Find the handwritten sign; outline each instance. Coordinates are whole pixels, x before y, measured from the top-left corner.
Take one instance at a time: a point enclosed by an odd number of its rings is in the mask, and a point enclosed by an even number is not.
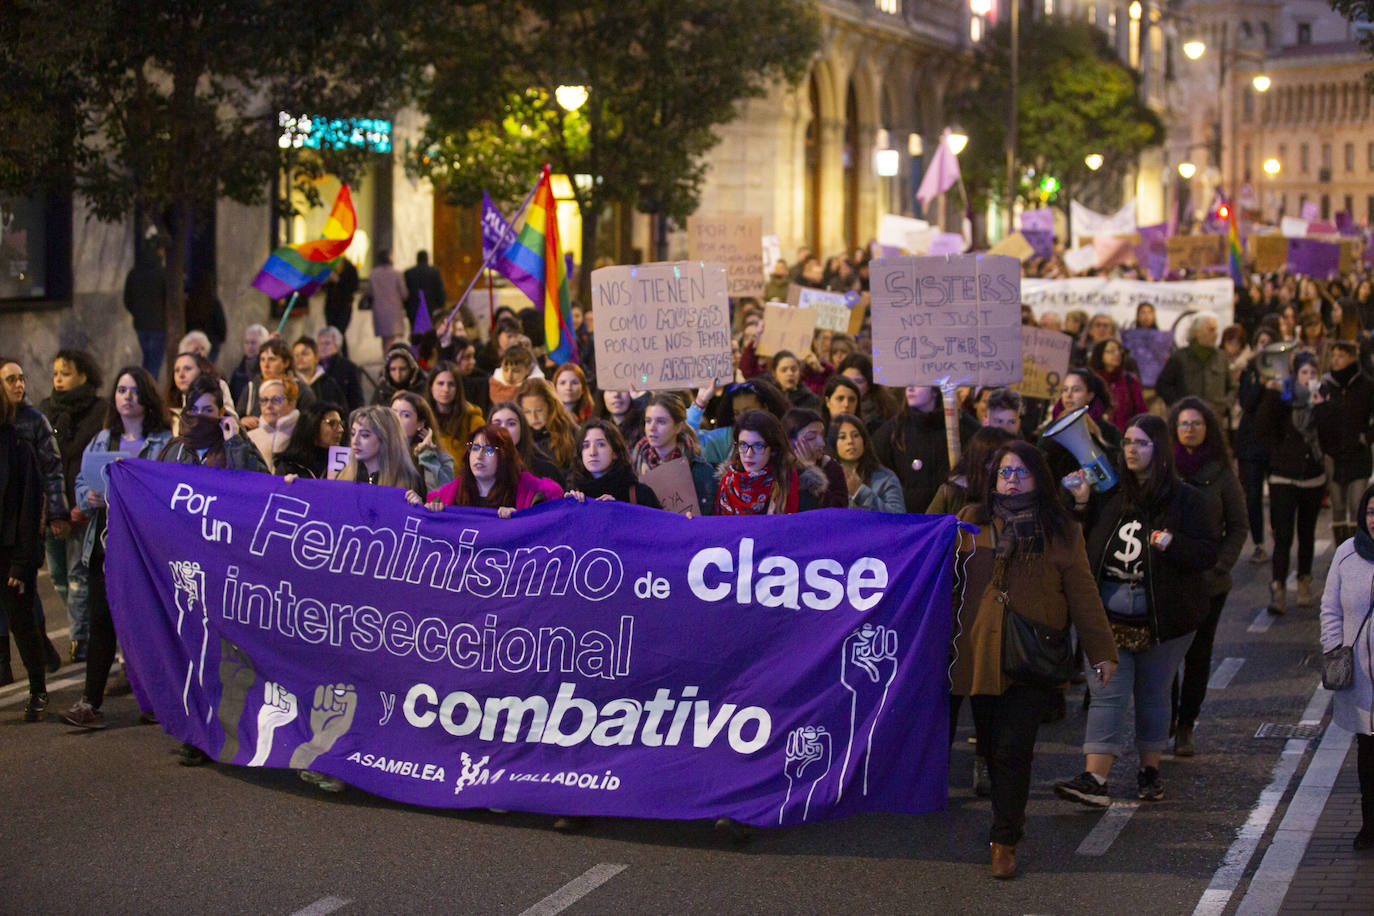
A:
[[[764,328],[759,338],[756,350],[760,356],[770,356],[782,350],[787,350],[797,354],[804,354],[810,347],[816,326],[817,310],[813,308],[796,308],[774,303],[766,303],[764,307]]]
[[[604,387],[615,389],[672,390],[697,387],[733,374],[726,267],[720,263],[686,261],[600,268],[591,272],[592,300],[597,322],[595,346],[598,375]]]
[[[698,516],[701,511],[697,499],[689,462],[686,458],[678,458],[660,464],[641,475],[639,481],[653,490],[663,508],[676,514]]]
[[[912,253],[921,253],[926,251],[935,232],[929,223],[923,220],[892,214],[883,214],[880,219],[879,229],[877,242],[882,246]]]
[[[1198,271],[1226,263],[1223,235],[1215,234],[1172,236],[1166,240],[1168,266],[1171,271],[1178,270]]]
[[[1153,387],[1173,348],[1174,342],[1174,333],[1167,330],[1145,329],[1123,329],[1120,333],[1122,345],[1127,349],[1139,368],[1139,376],[1143,387]]]
[[[689,257],[693,260],[724,263],[728,279],[728,295],[733,298],[746,297],[762,297],[765,289],[764,272],[760,267],[759,241],[762,237],[762,218],[755,216],[721,215],[693,216],[688,217],[688,239]]]
[[[328,452],[327,475],[330,479],[334,479],[346,467],[352,450],[347,446],[331,446]]]
[[[776,234],[762,236],[762,250],[764,275],[771,274],[776,262],[783,259],[780,237]]]
[[[844,294],[801,287],[797,287],[798,293],[795,305],[800,308],[812,308],[816,311],[815,328],[819,329],[843,332],[849,332],[851,317],[851,312]]]
[[[883,258],[870,264],[874,373],[878,383],[893,386],[931,385],[947,375],[975,386],[1008,384],[1022,379],[1022,340],[1020,330],[1020,264],[1014,257],[982,254],[944,256]]]
[[[1072,336],[1056,331],[1050,331],[1023,325],[1021,329],[1022,341],[1022,361],[1023,373],[1021,381],[1011,386],[1025,397],[1048,399],[1056,398],[1069,365],[1072,343]]]
[[[990,254],[1013,256],[1023,262],[1035,254],[1035,250],[1021,232],[1013,232],[988,250]]]

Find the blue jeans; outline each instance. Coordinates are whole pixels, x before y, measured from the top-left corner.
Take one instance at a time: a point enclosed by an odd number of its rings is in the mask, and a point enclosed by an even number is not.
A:
[[[1131,696],[1135,698],[1135,733],[1137,749],[1142,752],[1163,751],[1167,748],[1171,708],[1171,684],[1192,640],[1192,633],[1160,643],[1141,654],[1118,648],[1119,662],[1114,676],[1107,686],[1094,687],[1087,719],[1083,749],[1085,754],[1101,754],[1121,756],[1125,748],[1124,723]],[[1094,672],[1087,670],[1087,676],[1094,677]]]
[[[165,357],[167,336],[165,331],[135,331],[141,349],[142,357],[142,365],[155,379],[159,378]]]
[[[66,540],[59,540],[49,531],[46,536],[47,559],[50,576],[56,590],[66,605],[70,627],[70,639],[74,641],[88,639],[88,614],[87,605],[88,569],[82,557],[85,527],[75,525]]]

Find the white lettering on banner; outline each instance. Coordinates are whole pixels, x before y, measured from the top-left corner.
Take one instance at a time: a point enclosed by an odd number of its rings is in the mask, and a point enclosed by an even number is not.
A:
[[[1045,311],[1056,311],[1061,315],[1069,309],[1082,309],[1090,313],[1106,312],[1123,328],[1135,320],[1136,306],[1145,301],[1155,306],[1159,328],[1170,329],[1189,313],[1204,312],[1215,316],[1223,327],[1234,321],[1234,287],[1229,277],[1191,281],[1149,281],[1086,277],[1057,280],[1027,278],[1022,281],[1021,301],[1032,308],[1037,317]]]
[[[756,601],[764,607],[784,607],[797,611],[802,603],[812,610],[833,611],[845,597],[855,611],[868,611],[881,600],[889,579],[886,563],[873,557],[860,557],[846,570],[836,559],[818,558],[807,563],[803,572],[795,560],[785,556],[767,556],[754,563],[754,539],[742,538],[738,545],[738,563],[728,549],[721,547],[706,548],[697,552],[690,561],[687,575],[689,588],[697,598],[709,602],[723,601],[732,591],[730,576],[734,576],[734,590],[737,603],[747,605]],[[800,587],[803,579],[808,590],[802,593]]]
[[[441,766],[391,758],[382,755],[364,754],[356,751],[348,757],[348,761],[364,767],[372,768],[389,774],[403,776],[418,780],[443,782],[446,778],[445,769]]]
[[[723,703],[713,712],[710,700],[695,699],[698,687],[684,686],[675,700],[669,688],[658,688],[653,699],[615,698],[598,707],[593,701],[575,697],[575,684],[562,682],[551,706],[545,696],[477,698],[467,691],[452,691],[440,703],[434,686],[417,682],[407,693],[402,709],[407,723],[416,728],[429,728],[437,724],[456,738],[475,734],[482,741],[541,743],[569,747],[587,742],[603,747],[639,744],[648,747],[677,746],[687,732],[694,748],[710,747],[723,731],[730,748],[742,756],[754,753],[766,746],[772,730],[771,715],[762,707]],[[575,719],[576,725],[564,729],[564,718]]]

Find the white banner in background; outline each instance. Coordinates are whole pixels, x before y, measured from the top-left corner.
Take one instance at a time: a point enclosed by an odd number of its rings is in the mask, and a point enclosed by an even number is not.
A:
[[[1070,309],[1081,309],[1090,313],[1107,312],[1121,328],[1135,321],[1136,306],[1146,301],[1155,306],[1158,326],[1163,329],[1175,329],[1180,319],[1191,313],[1202,312],[1215,315],[1223,329],[1234,321],[1234,288],[1229,278],[1171,282],[1086,277],[1057,280],[1023,278],[1021,289],[1021,301],[1032,308],[1037,317],[1044,311],[1056,311],[1061,317]]]
[[[1075,201],[1070,202],[1072,237],[1072,248],[1080,247],[1080,239],[1085,236],[1092,237],[1099,235],[1129,235],[1137,229],[1135,199],[1131,199],[1121,208],[1113,214],[1102,214],[1092,210]]]

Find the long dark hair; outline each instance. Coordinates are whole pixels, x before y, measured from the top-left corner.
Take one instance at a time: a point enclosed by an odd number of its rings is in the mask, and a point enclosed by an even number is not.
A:
[[[733,425],[733,440],[731,452],[726,462],[726,468],[742,471],[743,465],[739,457],[739,439],[742,432],[748,431],[757,433],[770,448],[769,469],[773,476],[773,492],[770,503],[772,513],[781,513],[789,498],[790,472],[797,467],[788,439],[778,418],[769,411],[755,409],[747,411],[738,418]]]
[[[737,419],[734,412],[733,398],[736,393],[751,393],[755,395],[762,409],[779,419],[790,409],[791,405],[783,391],[769,376],[757,376],[745,382],[732,385],[725,389],[715,411],[715,420],[718,428],[735,425]]]
[[[455,504],[459,506],[505,508],[515,508],[517,489],[523,466],[515,445],[503,427],[488,423],[473,432],[469,442],[469,449],[480,437],[485,439],[487,444],[495,448],[499,458],[496,479],[486,498],[482,497],[471,469],[470,459],[465,455],[458,476],[460,483]]]
[[[870,435],[864,422],[853,414],[843,413],[834,416],[828,430],[827,444],[829,453],[838,460],[837,445],[838,435],[843,425],[848,424],[858,432],[863,443],[863,452],[856,464],[856,471],[860,479],[866,484],[871,482],[872,474],[882,466],[878,458]]]
[[[435,422],[433,428],[436,434],[441,434],[458,443],[467,442],[468,408],[463,379],[456,363],[448,360],[441,360],[435,364],[425,383],[424,399],[430,408]],[[441,412],[432,392],[434,381],[441,372],[448,372],[452,377],[455,387],[455,396],[449,413],[445,414]]]
[[[537,444],[534,440],[535,433],[525,417],[522,408],[516,403],[512,401],[502,401],[492,404],[488,413],[488,423],[494,423],[495,414],[503,409],[512,413],[518,421],[521,431],[519,440],[515,445],[516,450],[520,457],[524,468],[528,470],[532,468],[535,453],[539,450]]]
[[[1172,491],[1176,478],[1170,433],[1170,424],[1162,418],[1150,413],[1141,413],[1131,419],[1122,434],[1135,427],[1146,434],[1154,444],[1149,477],[1143,483],[1130,471],[1120,474],[1125,506],[1143,510],[1152,503],[1168,496]]]
[[[1230,460],[1230,451],[1225,435],[1213,410],[1206,402],[1196,396],[1189,396],[1179,400],[1170,409],[1168,419],[1168,427],[1174,445],[1178,444],[1177,430],[1181,414],[1184,410],[1192,410],[1200,413],[1205,423],[1206,433],[1201,449],[1209,459],[1216,459],[1229,464]]]
[[[1108,413],[1112,410],[1113,402],[1105,382],[1093,370],[1082,367],[1076,367],[1068,370],[1065,374],[1080,377],[1093,399],[1099,402],[1104,413]],[[1123,349],[1123,366],[1124,364],[1124,347]],[[1093,403],[1089,400],[1089,406]]]
[[[607,469],[607,474],[619,469],[630,469],[633,476],[629,452],[621,432],[614,421],[596,417],[592,417],[583,423],[579,429],[576,442],[577,455],[571,477],[575,481],[586,481],[591,477],[582,460],[583,447],[588,433],[593,430],[600,430],[611,447],[614,457],[611,467]]]
[[[996,476],[992,473],[991,456],[1006,444],[1017,438],[1000,427],[981,427],[969,440],[963,450],[960,458],[951,471],[949,479],[951,483],[962,477],[966,480],[965,489],[970,500],[982,498],[989,477]]]
[[[821,399],[821,409],[822,417],[828,428],[833,421],[829,411],[828,403],[830,398],[838,388],[846,387],[852,390],[856,398],[856,409],[862,411],[863,396],[857,384],[851,379],[845,376],[836,374],[829,379],[824,387]]]
[[[116,406],[116,390],[122,377],[128,375],[134,379],[137,391],[137,399],[144,409],[141,432],[144,438],[154,433],[171,430],[171,418],[165,403],[156,388],[156,382],[150,373],[141,366],[132,365],[121,368],[115,373],[107,403],[105,429],[109,431],[112,446],[116,446],[124,428]]]
[[[285,460],[304,466],[314,468],[319,457],[318,452],[323,450],[318,444],[320,429],[326,416],[331,412],[337,413],[343,422],[348,414],[343,407],[329,402],[317,401],[307,407],[300,409],[300,416],[283,450],[278,453],[276,461],[278,465]],[[347,426],[340,441],[340,445],[347,445]],[[327,462],[327,452],[324,456]]]
[[[1030,472],[1034,485],[1034,512],[1037,525],[1044,532],[1047,541],[1067,537],[1071,518],[1057,496],[1057,483],[1042,452],[1024,440],[1013,440],[1002,446],[992,455],[981,501],[976,513],[977,522],[983,525],[992,521],[998,469],[1006,455],[1014,454]]]

